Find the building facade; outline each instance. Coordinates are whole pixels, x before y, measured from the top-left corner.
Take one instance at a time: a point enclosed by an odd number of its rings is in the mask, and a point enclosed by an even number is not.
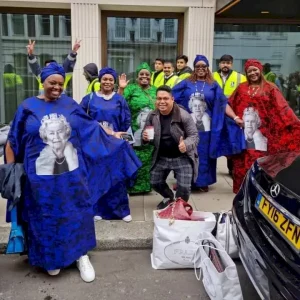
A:
[[[209,57],[213,70],[217,70],[219,58],[224,54],[231,54],[234,58],[234,68],[242,73],[245,61],[249,58],[258,58],[264,63],[270,63],[273,71],[282,79],[282,89],[296,112],[298,109],[297,74],[300,70],[300,27],[295,20],[286,24],[283,18],[269,21],[253,18],[246,21],[243,16],[223,16],[224,11],[230,11],[231,6],[240,1],[220,0],[177,0],[127,1],[127,5],[122,0],[16,0],[0,1],[0,75],[4,78],[0,82],[0,122],[7,123],[11,120],[16,107],[24,98],[37,94],[38,84],[28,65],[26,47],[29,39],[36,41],[35,52],[41,67],[46,59],[54,59],[61,63],[71,50],[76,39],[82,40],[72,80],[67,91],[79,102],[84,95],[87,83],[82,74],[84,65],[93,62],[100,67],[109,65],[119,72],[128,74],[129,78],[135,79],[135,69],[140,62],[145,61],[152,64],[156,57],[174,60],[177,54],[187,54],[191,64],[196,54],[203,54]],[[14,85],[7,79],[14,78]],[[13,77],[6,74],[17,74]]]

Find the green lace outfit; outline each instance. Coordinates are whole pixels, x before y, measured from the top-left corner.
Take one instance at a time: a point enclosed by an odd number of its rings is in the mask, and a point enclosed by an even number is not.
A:
[[[141,113],[145,115],[146,113],[148,114],[150,110],[153,110],[155,106],[156,94],[156,87],[152,86],[145,90],[141,88],[138,84],[134,83],[127,86],[124,91],[124,96],[128,103],[131,113],[131,126],[134,134],[138,135],[141,139],[141,123],[140,119]],[[150,192],[151,191],[150,178],[150,170],[152,157],[153,146],[148,144],[147,145],[133,146],[136,154],[142,162],[142,166],[138,173],[136,182],[134,186],[128,191],[130,194]]]

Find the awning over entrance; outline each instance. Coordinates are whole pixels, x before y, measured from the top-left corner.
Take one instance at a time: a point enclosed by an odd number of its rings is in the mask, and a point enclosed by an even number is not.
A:
[[[293,20],[300,19],[300,0],[284,0],[286,1],[278,0],[262,0],[258,1],[248,0],[217,0],[216,9],[216,16],[224,18],[256,18],[279,19],[289,19]]]

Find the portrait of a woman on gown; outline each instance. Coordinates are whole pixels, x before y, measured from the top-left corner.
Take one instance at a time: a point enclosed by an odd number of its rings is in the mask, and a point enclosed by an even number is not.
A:
[[[244,124],[244,129],[245,137],[247,145],[247,149],[253,149],[261,151],[267,151],[267,139],[262,133],[259,129],[261,125],[261,120],[257,111],[254,107],[249,107],[244,110],[243,116]]]
[[[77,169],[79,165],[78,161],[77,150],[73,147],[72,143],[68,141],[70,137],[71,133],[71,126],[63,115],[59,115],[54,113],[43,117],[39,131],[40,136],[44,143],[47,144],[40,154],[36,161],[36,175],[57,175]]]
[[[137,123],[139,126],[139,128],[136,132],[135,130],[134,136],[135,142],[134,146],[141,146],[142,144],[142,132],[144,128],[146,121],[148,115],[151,110],[151,109],[146,107],[145,109],[144,107],[138,115],[137,118]]]
[[[206,131],[210,131],[210,127],[211,121],[209,116],[206,112],[207,107],[207,103],[204,101],[203,96],[199,93],[195,93],[190,97],[189,104],[189,108],[192,113],[191,114],[192,117],[196,125],[197,129],[201,132]]]

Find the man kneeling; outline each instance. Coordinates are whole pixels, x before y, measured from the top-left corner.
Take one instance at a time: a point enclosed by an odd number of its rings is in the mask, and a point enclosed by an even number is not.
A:
[[[197,145],[199,140],[198,133],[195,123],[189,113],[175,103],[173,98],[171,89],[167,86],[162,86],[157,89],[156,98],[156,109],[149,113],[142,135],[144,143],[154,143],[154,150],[152,159],[151,176],[151,184],[154,190],[164,197],[163,201],[157,206],[157,209],[163,209],[174,200],[174,194],[166,182],[166,180],[170,172],[173,171],[177,182],[176,198],[181,198],[188,202],[190,194],[192,181],[197,178],[198,168],[198,162]],[[154,129],[154,139],[150,141],[149,127]]]

